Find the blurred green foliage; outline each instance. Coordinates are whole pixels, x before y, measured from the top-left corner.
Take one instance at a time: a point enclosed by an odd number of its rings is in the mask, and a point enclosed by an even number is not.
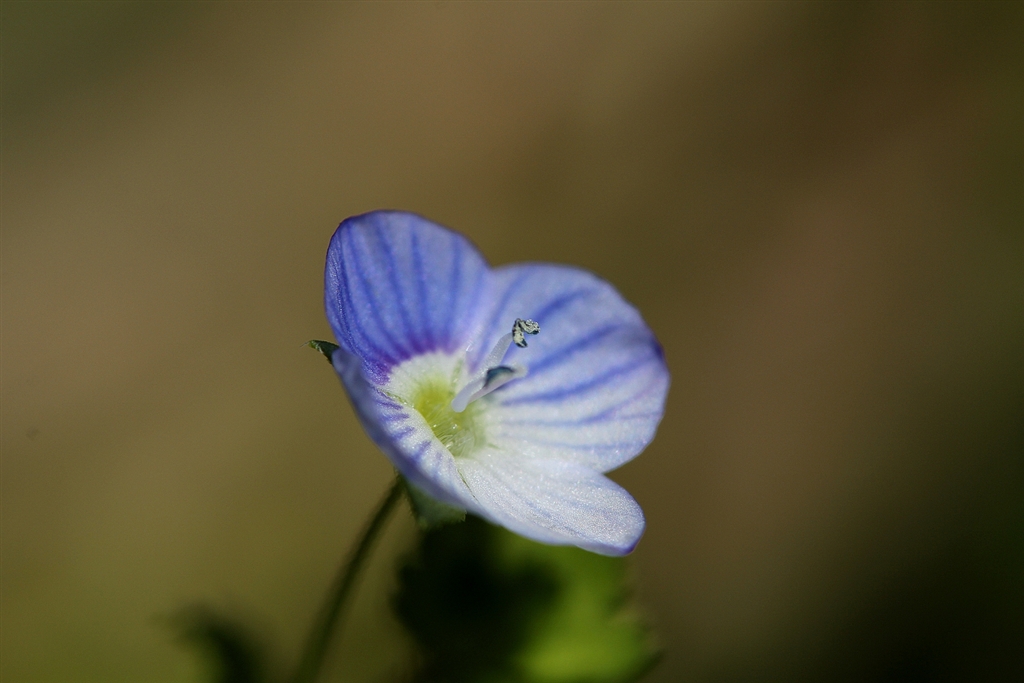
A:
[[[627,570],[624,559],[600,556],[575,548],[543,546],[470,516],[465,523],[439,527],[424,533],[417,549],[400,570],[400,586],[395,601],[395,612],[419,645],[423,659],[414,679],[421,683],[515,682],[546,683],[614,683],[635,680],[654,663],[656,656],[648,632],[638,615],[628,607]]]
[[[419,661],[411,677],[412,683],[628,683],[642,676],[658,659],[650,634],[638,612],[631,607],[626,559],[605,557],[575,548],[548,546],[531,541],[469,515],[464,522],[423,529],[416,547],[399,568],[399,586],[393,602],[395,613],[419,646]],[[183,611],[172,621],[186,643],[194,646],[207,660],[211,683],[263,683],[277,678],[267,672],[268,651],[242,623],[200,605]]]
[[[403,482],[412,511],[420,528],[425,530],[464,521],[466,517],[465,511],[440,502],[420,490],[403,478]]]
[[[265,662],[265,652],[256,638],[241,622],[218,613],[205,606],[197,605],[184,610],[172,619],[172,623],[185,643],[194,647],[202,654],[209,665],[211,683],[264,683],[268,678]]]

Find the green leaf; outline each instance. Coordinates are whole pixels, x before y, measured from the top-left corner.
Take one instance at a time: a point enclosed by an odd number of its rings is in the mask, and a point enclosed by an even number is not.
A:
[[[436,682],[457,683],[629,683],[647,671],[657,658],[649,633],[636,610],[630,607],[626,561],[573,548],[548,546],[532,542],[470,516],[465,523],[424,532],[417,551],[400,570],[400,587],[394,603],[396,613],[421,648],[422,665],[415,679],[420,683]]]
[[[324,355],[329,363],[333,364],[332,358],[334,351],[338,349],[338,345],[327,341],[317,340],[311,340],[305,345],[318,351]]]
[[[427,530],[450,524],[464,521],[466,517],[466,511],[440,502],[430,496],[411,484],[403,478],[403,483],[408,496],[413,513],[421,529]]]
[[[658,656],[649,632],[638,611],[629,601],[628,560],[597,555],[577,548],[545,546],[505,532],[507,536],[502,549],[506,560],[512,567],[544,562],[559,583],[561,590],[516,659],[524,680],[540,683],[567,683],[579,681],[617,683],[635,680],[655,664]]]

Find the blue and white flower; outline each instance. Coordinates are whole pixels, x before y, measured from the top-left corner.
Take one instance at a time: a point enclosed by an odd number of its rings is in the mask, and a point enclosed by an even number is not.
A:
[[[575,545],[601,554],[620,555],[633,551],[646,524],[640,507],[625,490],[602,474],[636,457],[652,439],[663,412],[669,380],[660,345],[639,314],[609,283],[579,268],[539,263],[516,264],[492,269],[466,238],[411,213],[380,211],[346,219],[335,232],[328,251],[325,278],[325,305],[328,319],[339,345],[331,359],[367,432],[411,485],[440,502],[475,514],[526,537],[548,544]]]

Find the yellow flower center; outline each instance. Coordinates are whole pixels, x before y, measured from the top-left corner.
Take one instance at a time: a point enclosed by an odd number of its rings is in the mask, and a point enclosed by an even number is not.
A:
[[[414,409],[420,413],[440,442],[457,458],[469,453],[478,445],[483,445],[485,437],[480,416],[480,402],[471,403],[463,412],[456,412],[450,407],[456,392],[445,378],[438,377],[419,384],[409,403]]]

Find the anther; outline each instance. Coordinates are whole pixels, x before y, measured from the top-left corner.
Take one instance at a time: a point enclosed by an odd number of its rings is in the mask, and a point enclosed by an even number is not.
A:
[[[514,323],[512,331],[512,339],[517,346],[523,348],[528,346],[524,334],[536,335],[540,329],[539,323],[529,319],[525,320],[517,318]]]
[[[505,383],[501,380],[505,380],[511,376],[516,374],[516,370],[512,367],[503,365],[487,369],[484,380],[483,389],[493,388],[498,382]]]

